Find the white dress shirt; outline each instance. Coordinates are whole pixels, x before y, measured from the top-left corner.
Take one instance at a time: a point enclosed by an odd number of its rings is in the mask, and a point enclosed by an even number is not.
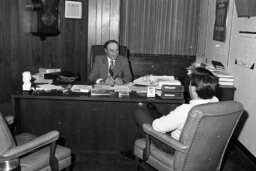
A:
[[[167,115],[163,116],[160,118],[154,120],[152,124],[153,129],[159,132],[165,133],[167,132],[171,132],[171,136],[177,140],[179,140],[180,135],[187,118],[189,112],[191,108],[197,105],[202,104],[216,102],[220,101],[215,97],[211,98],[213,99],[204,99],[192,100],[188,103],[190,104],[183,104],[179,106],[174,110],[172,111]]]

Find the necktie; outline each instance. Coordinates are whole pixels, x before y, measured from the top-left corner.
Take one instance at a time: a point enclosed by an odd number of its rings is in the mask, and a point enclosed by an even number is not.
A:
[[[109,72],[110,76],[113,77],[114,71],[113,73],[114,64],[114,60],[109,61],[112,63],[110,63]]]

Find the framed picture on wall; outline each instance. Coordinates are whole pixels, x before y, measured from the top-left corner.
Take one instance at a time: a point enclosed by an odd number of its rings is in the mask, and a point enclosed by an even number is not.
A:
[[[225,42],[226,36],[226,21],[228,8],[229,2],[229,0],[216,0],[216,7],[215,20],[213,36],[213,40],[215,40]]]

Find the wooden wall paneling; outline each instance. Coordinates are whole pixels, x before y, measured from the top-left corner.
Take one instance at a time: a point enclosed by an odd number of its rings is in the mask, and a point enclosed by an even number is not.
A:
[[[97,1],[93,0],[89,0],[88,7],[88,45],[87,50],[88,48],[87,57],[87,70],[88,74],[90,72],[91,60],[90,55],[91,49],[91,45],[95,45],[96,39],[95,40],[96,34],[96,20],[97,12],[96,5]]]
[[[4,95],[4,91],[1,90],[3,90],[2,87],[4,88],[4,84],[5,84],[3,79],[4,77],[4,66],[3,68],[5,59],[4,56],[4,25],[5,27],[4,20],[4,15],[3,11],[4,7],[3,5],[3,1],[0,1],[0,79],[1,77],[0,86],[1,89],[0,94],[0,103],[3,103],[5,101],[3,97]]]
[[[12,108],[12,104],[10,103],[3,103],[5,104],[0,104],[0,113],[4,114],[3,115],[3,116],[14,115]]]
[[[120,27],[119,29],[120,23],[120,2],[121,4],[120,0],[111,0],[110,7],[111,11],[110,12],[110,22],[109,26],[110,28],[109,39],[113,39],[119,41],[119,33]]]
[[[102,14],[101,22],[101,26],[98,26],[97,24],[97,30],[101,31],[100,32],[100,33],[101,36],[96,38],[100,40],[97,40],[97,43],[101,44],[108,40],[109,40],[110,36],[110,23],[112,19],[110,15],[112,9],[111,8],[111,0],[104,0],[102,3],[102,11],[101,16]]]
[[[95,27],[96,31],[95,40],[96,44],[101,44],[102,42],[102,18],[103,14],[101,13],[103,13],[102,8],[103,10],[103,1],[101,0],[97,0],[96,9],[97,13],[96,14],[96,29]]]
[[[82,40],[81,41],[80,46],[81,52],[80,61],[80,67],[82,70],[84,74],[83,76],[87,81],[87,74],[88,76],[87,67],[88,65],[87,58],[90,58],[87,56],[88,48],[88,6],[89,2],[87,0],[85,5],[85,1],[83,4],[84,7],[82,8],[84,9],[82,13],[82,15],[85,20],[81,23],[80,30],[80,35]]]
[[[19,24],[19,6],[17,2],[10,1],[10,17],[9,15],[10,23],[10,45],[9,49],[10,53],[10,59],[9,57],[10,67],[9,65],[8,70],[5,71],[8,81],[7,83],[12,82],[11,87],[13,88],[9,89],[9,90],[8,94],[15,90],[15,87],[19,85],[21,76],[19,75],[20,71],[20,59],[21,61],[20,54],[19,45],[20,40],[19,31],[20,33]],[[10,100],[10,96],[8,99]],[[8,86],[10,86],[9,83]]]
[[[14,1],[2,0],[1,10],[2,20],[2,40],[1,38],[2,44],[2,50],[0,58],[1,58],[0,67],[1,68],[0,72],[1,80],[0,79],[1,84],[0,99],[0,103],[4,103],[9,100],[10,100],[9,94],[13,89],[14,84],[13,78],[15,81],[16,77],[13,73],[17,70],[17,68],[14,68],[14,72],[13,72],[11,67],[13,63],[14,64],[15,64],[15,60],[11,55],[11,50],[13,49],[11,41],[12,33],[15,29],[11,28],[11,14],[14,13],[10,10],[14,10],[16,1]],[[11,8],[12,4],[14,7],[14,9]],[[16,27],[19,25],[15,25],[12,27]],[[17,18],[14,18],[15,21],[17,21]]]

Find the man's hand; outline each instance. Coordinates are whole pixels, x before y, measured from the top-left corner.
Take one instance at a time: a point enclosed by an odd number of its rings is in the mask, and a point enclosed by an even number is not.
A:
[[[114,86],[115,82],[115,81],[112,77],[108,77],[105,81],[105,84],[112,86]]]
[[[115,82],[117,85],[122,85],[124,83],[122,79],[121,78],[117,78],[116,77]]]

